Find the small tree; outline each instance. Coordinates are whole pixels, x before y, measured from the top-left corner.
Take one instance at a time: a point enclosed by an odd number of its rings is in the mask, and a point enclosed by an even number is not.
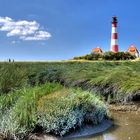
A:
[[[115,54],[113,52],[109,51],[110,52],[105,52],[103,56],[103,59],[106,60],[113,60],[115,58]]]
[[[133,59],[137,58],[136,57],[135,55],[131,55],[129,52],[125,52],[125,56],[126,60]]]
[[[91,54],[92,56],[92,60],[98,60],[103,57],[103,55],[99,53],[93,53]]]

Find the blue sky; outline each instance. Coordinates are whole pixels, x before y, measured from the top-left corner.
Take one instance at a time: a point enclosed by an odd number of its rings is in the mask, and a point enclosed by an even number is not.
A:
[[[140,51],[140,22],[139,7],[140,3],[139,0],[116,0],[118,1],[110,0],[0,0],[0,41],[0,60],[5,60],[9,58],[17,60],[59,60],[70,59],[74,57],[90,53],[93,48],[100,46],[104,51],[108,51],[110,49],[111,27],[111,17],[115,15],[118,17],[119,25],[118,23],[119,45],[119,49],[123,51],[127,50],[128,46],[134,43]]]

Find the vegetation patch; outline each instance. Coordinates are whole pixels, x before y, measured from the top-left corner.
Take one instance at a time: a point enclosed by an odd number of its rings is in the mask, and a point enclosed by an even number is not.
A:
[[[3,62],[0,66],[0,78],[1,76],[0,81],[0,95],[1,93],[5,93],[5,94],[9,92],[10,91],[12,91],[18,89],[22,87],[25,87],[27,84],[27,72],[25,68],[19,66],[14,63],[8,63],[10,64],[4,63]]]
[[[100,62],[70,61],[62,62],[38,62],[33,63],[33,62],[28,63],[24,62],[14,63],[0,63],[0,71],[1,75],[0,84],[0,94],[4,94],[24,87],[32,87],[43,84],[46,82],[56,82],[68,87],[79,87],[85,90],[92,91],[106,99],[109,102],[126,102],[134,100],[140,100],[140,61],[115,61],[107,62],[109,61]],[[7,73],[11,70],[10,74]]]
[[[54,84],[47,83],[43,85],[31,88],[27,88],[16,91],[7,95],[0,95],[0,133],[4,138],[11,139],[27,139],[27,137],[30,133],[37,132],[37,128],[41,128],[44,132],[62,136],[69,132],[72,129],[77,129],[75,128],[80,127],[85,123],[91,122],[94,125],[100,123],[103,119],[107,117],[107,110],[105,104],[97,97],[89,92],[82,91],[81,89],[71,89],[65,88],[58,84]]]
[[[62,136],[71,131],[81,126],[85,123],[91,123],[94,125],[99,123],[108,115],[107,110],[105,105],[103,102],[104,99],[110,103],[115,102],[126,102],[140,99],[140,61],[113,61],[109,62],[107,61],[101,62],[71,61],[61,62],[44,62],[32,63],[34,62],[26,63],[17,62],[5,63],[0,63],[0,77],[1,75],[0,84],[0,138],[2,134],[3,138],[12,139],[27,139],[27,137],[30,133],[34,133],[39,131],[43,132]]]
[[[33,67],[36,67],[36,71],[39,69],[40,70],[39,72],[35,72],[35,76],[31,79],[37,84],[39,84],[46,82],[44,81],[54,82],[58,82],[68,87],[79,87],[85,90],[92,91],[97,94],[102,96],[103,97],[109,102],[126,102],[134,100],[138,97],[140,97],[140,67],[140,63],[139,61],[135,62],[132,61],[112,62],[77,62],[70,61],[68,62],[45,63],[32,64]],[[28,69],[30,65],[31,64],[26,64]],[[30,73],[32,70],[31,68]]]
[[[109,52],[101,53],[94,53],[88,54],[84,56],[74,57],[74,60],[81,60],[79,59],[88,60],[93,60],[91,61],[96,60],[130,60],[131,58],[131,60],[136,58],[136,56],[132,55],[128,52],[119,52],[115,53],[110,51]]]

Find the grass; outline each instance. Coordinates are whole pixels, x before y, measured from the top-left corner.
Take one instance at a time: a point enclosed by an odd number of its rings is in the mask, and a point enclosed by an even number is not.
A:
[[[22,87],[26,86],[27,82],[26,83],[27,79],[27,75],[26,71],[27,73],[26,69],[24,69],[13,63],[10,64],[4,63],[1,65],[0,66],[0,78],[1,76],[0,81],[0,93],[8,93],[10,91],[15,90]]]
[[[80,87],[86,90],[93,91],[103,96],[107,99],[111,97],[112,101],[119,101],[126,102],[132,100],[136,97],[134,96],[139,96],[140,86],[140,61],[118,61],[110,61],[112,62],[107,61],[99,62],[77,61],[62,61],[58,62],[19,62],[11,64],[7,63],[0,63],[0,73],[5,73],[5,69],[10,69],[12,64],[13,69],[18,69],[18,73],[16,70],[12,73],[7,76],[7,74],[1,74],[2,79],[7,79],[3,81],[0,80],[0,90],[3,91],[9,91],[14,89],[15,88],[20,88],[23,86],[21,85],[28,86],[34,86],[39,84],[43,84],[47,81],[52,82],[57,82],[62,84],[68,87]],[[17,75],[13,78],[12,75],[16,75],[17,73]],[[4,77],[11,77],[10,79],[6,78]],[[21,79],[21,81],[18,80]]]
[[[81,89],[65,88],[59,84],[47,83],[45,85],[21,89],[7,95],[0,95],[0,133],[4,138],[13,139],[27,139],[28,134],[38,130],[36,130],[37,126],[47,133],[51,133],[62,136],[69,132],[72,129],[79,127],[81,127],[83,123],[91,122],[94,125],[100,123],[107,115],[107,109],[105,105],[97,96],[93,95],[89,92],[82,91]]]
[[[84,123],[91,123],[94,125],[100,123],[107,115],[107,108],[101,99],[106,99],[109,103],[114,102],[125,102],[130,101],[134,99],[139,99],[140,95],[140,61],[123,61],[119,62],[115,61],[107,62],[106,61],[102,62],[72,61],[64,61],[60,62],[27,62],[5,63],[0,63],[0,131],[0,135],[8,139],[27,139],[26,137],[29,133],[36,132],[38,128],[47,133],[51,133],[62,136],[74,129],[78,128]]]

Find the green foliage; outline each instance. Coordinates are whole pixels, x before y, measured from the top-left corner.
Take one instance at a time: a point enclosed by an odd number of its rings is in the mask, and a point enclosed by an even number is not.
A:
[[[111,52],[105,52],[103,56],[103,59],[106,60],[126,60],[135,59],[136,57],[127,52],[123,53],[125,52],[122,52],[114,53],[110,51]]]
[[[37,126],[41,127],[48,133],[50,132],[61,136],[69,132],[69,130],[78,126],[81,126],[84,121],[90,121],[94,124],[100,123],[107,115],[107,110],[105,104],[97,97],[88,92],[84,92],[79,89],[69,89],[65,88],[58,84],[52,84],[48,83],[42,86],[38,86],[31,88],[23,89],[9,95],[8,99],[3,97],[7,95],[0,96],[1,101],[0,118],[0,132],[5,138],[12,139],[10,138],[17,139],[26,139],[25,136],[34,131]]]
[[[36,86],[38,87],[24,89],[8,94],[8,96],[6,95],[0,96],[0,119],[0,134],[5,135],[3,136],[10,139],[11,138],[18,137],[23,138],[27,133],[32,132],[36,125],[37,121],[37,111],[36,113],[37,107],[37,101],[43,96],[49,94],[58,90],[62,88],[62,86],[58,84],[52,84],[48,83],[40,87]]]
[[[97,124],[101,122],[107,114],[105,105],[99,99],[88,92],[84,92],[80,90],[64,89],[59,91],[58,91],[53,94],[48,95],[50,96],[45,96],[40,99],[38,103],[38,110],[40,115],[39,124],[44,128],[46,132],[50,132],[59,135],[63,135],[68,132],[69,132],[70,129],[79,127],[85,122],[89,122],[95,124]]]
[[[74,57],[74,60],[78,60],[82,59],[87,60],[127,60],[134,59],[137,57],[135,56],[134,56],[127,52],[121,52],[115,53],[110,51],[108,52],[103,53],[105,54],[93,53],[83,56],[79,57]]]
[[[89,54],[86,54],[88,55],[78,57],[74,57],[74,60],[81,60],[79,59],[88,60],[100,60],[100,58],[103,58],[103,55],[98,53],[93,53]]]

